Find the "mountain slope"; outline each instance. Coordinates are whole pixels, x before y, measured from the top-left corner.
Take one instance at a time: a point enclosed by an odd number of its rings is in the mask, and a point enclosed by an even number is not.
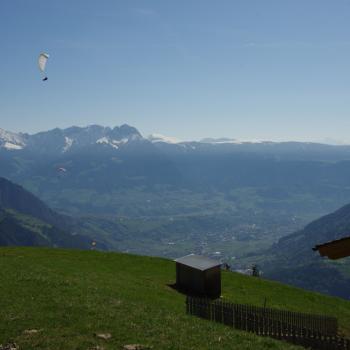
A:
[[[49,208],[40,200],[20,186],[13,183],[3,178],[0,178],[0,245],[4,246],[8,245],[21,246],[53,246],[90,249],[91,240],[84,236],[71,234],[69,228],[72,222],[69,218],[58,214]]]
[[[310,247],[314,247],[316,245],[341,238],[350,234],[350,204],[349,204],[328,215],[326,215],[308,224],[304,229],[282,238],[275,247],[283,254],[290,252],[299,260],[311,255],[318,256],[318,254],[310,251]]]
[[[34,246],[57,247],[88,249],[91,247],[91,240],[80,235],[72,235],[58,228],[31,216],[20,213],[13,210],[5,209],[0,207],[0,246]]]
[[[19,248],[14,249],[0,248],[0,279],[7,282],[0,284],[0,340],[5,343],[12,339],[22,348],[27,350],[56,349],[92,349],[100,346],[107,350],[120,349],[125,345],[139,343],[158,349],[201,349],[205,350],[226,349],[244,350],[253,349],[301,349],[289,344],[255,336],[248,333],[236,331],[226,326],[189,316],[185,314],[185,296],[168,286],[175,281],[175,265],[172,261],[156,258],[110,253],[45,249]],[[338,318],[342,335],[349,335],[350,325],[350,303],[340,299],[324,296],[275,283],[228,272],[223,272],[223,296],[239,303],[247,303],[261,306],[266,296],[268,306],[291,310],[330,315]],[[95,337],[93,333],[111,333],[111,339],[107,341]],[[39,333],[28,335],[23,332],[29,329],[38,329]]]
[[[344,237],[350,235],[350,205],[347,205],[332,213],[310,223],[304,229],[282,238],[268,251],[264,257],[260,258],[266,276],[283,282],[292,284],[301,287],[343,297],[350,300],[350,259],[348,258],[333,261],[326,258],[321,258],[317,252],[313,252],[312,248],[317,244],[323,243]]]
[[[19,134],[11,132],[5,130],[0,128],[0,149],[3,148],[9,150],[18,150],[23,149],[26,145],[26,141],[28,137],[28,135],[19,133]]]
[[[65,218],[52,210],[44,203],[30,192],[26,190],[21,186],[14,183],[4,178],[0,178],[0,206],[5,208],[9,208],[21,213],[29,215],[46,222],[52,225],[62,226],[65,222]]]

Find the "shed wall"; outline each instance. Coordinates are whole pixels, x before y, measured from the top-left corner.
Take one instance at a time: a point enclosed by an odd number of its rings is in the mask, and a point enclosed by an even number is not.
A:
[[[194,269],[188,266],[177,263],[176,265],[177,277],[176,283],[180,288],[193,293],[199,294],[203,294],[205,290],[204,279],[204,274],[202,271]]]
[[[191,294],[194,294],[216,298],[220,297],[221,293],[221,271],[220,267],[216,267],[209,269],[205,271],[198,270],[188,266],[176,262],[176,283],[179,288]]]
[[[205,286],[206,294],[211,297],[214,298],[219,298],[221,295],[221,270],[219,266],[211,268],[205,271]]]

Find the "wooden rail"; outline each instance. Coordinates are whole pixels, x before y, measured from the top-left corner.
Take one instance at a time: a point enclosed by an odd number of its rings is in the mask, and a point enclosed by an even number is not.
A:
[[[188,296],[186,300],[186,313],[213,321],[222,323],[237,329],[254,333],[261,336],[266,336],[286,341],[309,348],[320,350],[350,350],[350,340],[338,336],[337,333],[338,326],[336,318],[331,317],[279,310],[232,303],[220,300],[213,301],[209,299],[190,297]]]

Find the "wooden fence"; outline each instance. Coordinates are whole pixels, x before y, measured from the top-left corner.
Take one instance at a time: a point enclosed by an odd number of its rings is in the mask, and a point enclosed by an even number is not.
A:
[[[282,340],[313,349],[322,350],[350,350],[350,340],[337,336],[337,318],[316,315],[312,315],[267,308],[258,307],[247,305],[236,304],[219,300],[212,301],[207,299],[192,297],[188,296],[186,300],[186,313],[228,325],[234,328],[254,333],[261,336],[266,336]]]

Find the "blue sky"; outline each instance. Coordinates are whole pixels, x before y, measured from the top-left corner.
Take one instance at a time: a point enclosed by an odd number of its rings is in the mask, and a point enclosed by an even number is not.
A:
[[[350,142],[350,0],[175,0],[123,0],[0,0],[0,127],[8,130],[32,133],[57,127],[94,124],[113,126],[125,123],[135,126],[145,135],[156,132],[184,139],[198,139],[204,137],[230,137],[244,139],[301,140],[318,140],[331,139]],[[43,83],[37,65],[38,54],[43,51],[50,53],[50,59],[47,68],[48,81]]]

